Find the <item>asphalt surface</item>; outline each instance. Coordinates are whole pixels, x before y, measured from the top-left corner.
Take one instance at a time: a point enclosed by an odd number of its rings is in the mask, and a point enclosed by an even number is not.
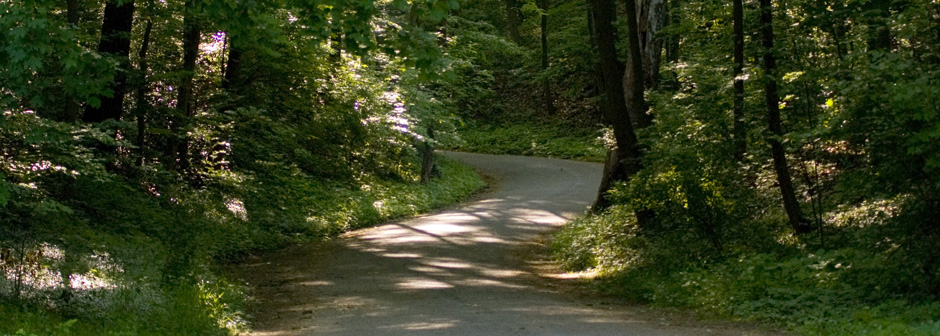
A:
[[[758,335],[750,329],[725,328],[688,323],[674,323],[661,315],[629,306],[600,305],[556,286],[542,272],[552,264],[537,255],[546,234],[587,209],[594,197],[602,170],[601,164],[551,159],[447,152],[443,154],[473,166],[493,181],[490,190],[471,201],[433,214],[393,222],[373,228],[352,232],[328,243],[291,248],[251,260],[240,266],[238,271],[255,289],[253,295],[258,301],[252,320],[256,335],[643,335]]]

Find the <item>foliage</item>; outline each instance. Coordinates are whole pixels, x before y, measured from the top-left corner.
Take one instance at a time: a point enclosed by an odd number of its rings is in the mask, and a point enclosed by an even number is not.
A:
[[[289,243],[315,241],[349,229],[372,225],[391,218],[417,214],[447,204],[459,201],[482,186],[482,180],[469,168],[441,156],[439,160],[442,177],[425,186],[412,182],[390,181],[369,177],[358,183],[325,183],[307,176],[282,176],[285,187],[276,188],[272,193],[285,192],[306,197],[270,199],[271,193],[253,194],[253,198],[268,202],[280,202],[255,211],[232,198],[225,200],[190,194],[186,213],[166,214],[165,208],[144,203],[97,213],[101,222],[93,224],[107,228],[124,224],[124,228],[112,233],[90,228],[77,232],[75,236],[58,236],[78,246],[60,244],[56,247],[70,247],[79,251],[66,250],[66,256],[47,253],[39,263],[41,270],[70,271],[73,275],[105,287],[76,291],[64,302],[59,288],[28,284],[20,299],[5,301],[1,306],[0,333],[15,333],[21,329],[27,334],[67,334],[57,328],[71,319],[70,334],[222,334],[247,330],[248,324],[241,312],[244,301],[242,286],[213,275],[206,268],[214,258],[234,258],[249,251],[277,248]],[[129,190],[117,185],[120,196],[105,194],[85,200],[99,202],[139,197]],[[159,282],[172,273],[192,279],[180,284],[168,286]],[[62,259],[84,249],[93,248],[95,255],[78,261]],[[185,255],[204,257],[184,264],[170,250],[186,249]],[[192,221],[185,226],[167,225],[175,220]],[[109,209],[106,205],[88,204],[87,209]],[[34,280],[56,281],[38,274]],[[139,228],[126,227],[131,223],[141,223]],[[194,226],[193,221],[203,221],[202,226]],[[4,282],[2,288],[8,289],[9,282]],[[71,233],[79,230],[65,227]]]
[[[473,76],[471,71],[456,71],[437,38],[440,23],[457,5],[456,1],[330,1],[319,5],[300,1],[201,1],[192,6],[183,1],[136,1],[129,55],[101,53],[97,47],[106,3],[132,3],[91,0],[61,1],[3,1],[0,11],[0,157],[0,334],[98,334],[211,335],[247,332],[249,325],[240,311],[245,299],[242,287],[217,275],[214,266],[254,251],[319,240],[395,217],[412,215],[458,201],[483,186],[481,179],[471,169],[439,157],[435,176],[426,186],[417,182],[420,166],[417,145],[430,141],[432,131],[442,140],[453,138],[455,102],[430,89],[462,81],[454,75]],[[100,106],[104,97],[113,96],[122,82],[128,89],[119,119],[95,123],[81,122],[83,109]],[[186,24],[194,22],[200,34],[193,72],[182,63]],[[190,106],[181,106],[183,87],[191,88]]]
[[[599,291],[657,305],[693,308],[716,316],[767,321],[786,325],[801,333],[835,335],[933,335],[937,333],[938,303],[928,297],[897,295],[891,288],[903,282],[897,275],[908,272],[906,266],[890,262],[882,255],[851,248],[817,251],[806,256],[794,250],[788,253],[739,253],[718,259],[688,259],[690,253],[708,250],[708,246],[688,247],[675,244],[682,238],[643,236],[636,226],[629,208],[618,205],[602,215],[585,217],[572,222],[555,235],[552,245],[553,252],[565,268],[572,270],[596,269],[600,273],[593,285]]]
[[[935,158],[936,100],[915,98],[937,96],[936,47],[938,8],[933,1],[892,2],[883,18],[865,2],[807,1],[780,3],[774,12],[779,73],[764,74],[756,66],[764,50],[758,46],[757,3],[746,0],[745,119],[747,155],[737,162],[732,146],[731,5],[691,0],[673,8],[663,39],[681,39],[680,59],[662,66],[660,86],[646,91],[655,125],[639,133],[645,152],[642,171],[610,192],[616,204],[611,210],[574,221],[554,236],[553,249],[557,258],[570,270],[594,270],[601,275],[596,285],[604,291],[655,304],[688,307],[728,317],[762,320],[787,325],[800,333],[846,335],[937,334],[937,230],[937,190]],[[460,131],[464,142],[454,147],[473,151],[572,158],[585,156],[585,146],[599,135],[593,132],[571,132],[570,120],[596,124],[593,52],[585,33],[584,2],[554,2],[549,12],[552,67],[537,74],[531,63],[513,68],[488,67],[494,77],[524,72],[543,80],[569,84],[556,90],[560,115],[544,116],[518,103],[512,111],[494,111],[474,115]],[[769,74],[778,80],[789,161],[805,212],[810,213],[817,231],[795,237],[785,224],[770,158],[763,108],[763,86]],[[876,50],[871,41],[879,22],[887,22],[893,43],[884,50]],[[528,17],[521,27],[524,46],[534,55],[538,21]],[[498,16],[477,11],[463,15],[499,27],[506,25]],[[655,213],[655,220],[640,228],[633,215],[637,209]],[[511,102],[522,101],[509,90],[493,96]],[[603,147],[597,146],[591,157],[602,162]],[[516,83],[530,92],[538,92],[531,84]]]
[[[532,123],[494,124],[483,122],[469,123],[459,129],[461,142],[453,145],[453,149],[480,153],[537,156],[602,162],[607,154],[601,138],[603,131],[586,128],[577,128],[575,132],[571,132],[571,128],[559,125]]]
[[[131,3],[119,0],[0,1],[0,253],[0,334],[88,334],[107,325],[106,334],[222,334],[242,329],[240,288],[213,274],[210,265],[251,251],[318,239],[460,199],[481,185],[468,169],[440,159],[440,177],[419,186],[419,149],[432,145],[475,151],[604,161],[607,137],[600,126],[598,78],[586,1],[549,1],[545,11],[531,1],[388,0],[272,1],[137,1],[127,56],[98,52],[105,3]],[[554,251],[569,269],[597,269],[603,289],[641,301],[695,308],[722,315],[786,324],[805,334],[937,334],[940,287],[940,185],[935,177],[940,169],[940,70],[940,5],[934,0],[859,1],[807,0],[775,2],[775,49],[760,48],[757,2],[745,1],[744,123],[747,151],[743,159],[735,157],[731,62],[731,4],[693,0],[669,3],[669,20],[661,35],[671,52],[660,68],[660,84],[645,92],[654,125],[639,131],[643,170],[611,190],[612,209],[574,222],[556,236]],[[767,140],[763,87],[770,78],[778,83],[786,154],[800,200],[816,231],[795,236],[785,222]],[[128,93],[118,120],[82,123],[82,109],[100,106],[124,85]],[[777,73],[764,73],[756,65],[767,51],[777,55]],[[541,36],[547,36],[549,65],[541,65]],[[517,28],[504,14],[516,11],[522,16]],[[197,51],[184,36],[199,30]],[[655,215],[640,227],[635,212]],[[195,64],[183,64],[183,55],[196,51]],[[623,54],[625,22],[618,22]],[[517,40],[506,38],[511,27],[519,31]],[[547,14],[548,30],[541,31],[542,13]]]
[[[938,247],[936,157],[937,104],[931,97],[937,96],[937,31],[940,12],[935,1],[883,2],[823,1],[778,2],[774,11],[778,73],[764,73],[757,67],[765,50],[760,47],[757,1],[745,1],[745,71],[744,122],[747,150],[744,160],[736,160],[733,147],[731,4],[687,0],[670,9],[670,19],[661,38],[680,40],[678,59],[662,64],[660,85],[645,92],[655,125],[638,133],[644,151],[643,170],[610,192],[616,204],[610,211],[574,221],[555,236],[554,251],[563,264],[571,270],[595,269],[601,276],[598,286],[609,292],[656,304],[690,307],[729,317],[763,320],[787,325],[804,334],[936,334],[939,263],[934,253]],[[568,157],[596,134],[574,134],[579,140],[567,143],[553,141],[573,135],[569,127],[514,126],[518,120],[539,120],[554,126],[573,120],[592,120],[594,59],[585,31],[583,2],[553,3],[550,11],[552,67],[535,76],[572,85],[558,91],[558,101],[582,102],[588,108],[576,109],[577,104],[562,103],[561,116],[544,116],[531,112],[486,115],[482,122],[467,122],[462,148],[491,152]],[[798,197],[816,229],[810,234],[795,236],[786,225],[768,149],[763,87],[768,78],[776,79],[782,100],[779,107],[787,134],[783,138]],[[521,42],[534,54],[537,21],[527,17]],[[654,213],[656,219],[641,227],[636,224],[634,210]],[[533,135],[531,129],[541,129],[546,135]]]

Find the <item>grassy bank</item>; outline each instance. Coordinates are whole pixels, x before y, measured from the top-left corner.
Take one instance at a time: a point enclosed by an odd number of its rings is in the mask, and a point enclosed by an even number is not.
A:
[[[644,236],[636,225],[631,210],[625,206],[618,206],[603,214],[586,216],[572,222],[554,236],[553,254],[571,271],[592,270],[599,274],[590,283],[591,287],[604,293],[658,306],[689,308],[712,317],[760,321],[787,327],[800,335],[940,335],[940,301],[909,288],[911,271],[902,265],[890,263],[891,257],[854,248],[842,248],[804,253],[798,245],[786,253],[786,247],[776,246],[777,252],[769,252],[775,247],[770,244],[764,252],[741,251],[711,258],[688,255],[689,247],[678,245],[681,233],[665,236]]]
[[[466,125],[458,131],[463,142],[451,149],[480,153],[493,154],[504,154],[558,158],[598,162],[603,162],[606,156],[606,150],[600,139],[603,135],[603,130],[579,127],[569,127],[557,124],[525,123],[516,123],[498,124],[477,122]]]
[[[121,181],[82,181],[74,186],[85,192],[100,191],[87,200],[89,209],[104,209],[98,222],[68,222],[73,227],[67,237],[83,243],[35,242],[24,241],[20,250],[8,249],[1,264],[7,275],[0,287],[4,298],[0,303],[0,335],[233,335],[250,329],[242,314],[244,300],[243,289],[212,272],[214,264],[230,261],[249,251],[272,249],[295,243],[317,241],[347,230],[373,225],[392,218],[413,215],[462,200],[483,186],[482,180],[471,168],[439,156],[439,175],[427,186],[409,180],[367,175],[344,181],[309,177],[295,169],[269,170],[276,173],[230,179],[241,183],[217,187],[227,193],[212,195],[190,193],[178,195],[173,205],[160,205],[133,189],[121,187]],[[63,291],[62,274],[70,274],[72,291]],[[90,246],[82,254],[65,247],[79,245]]]

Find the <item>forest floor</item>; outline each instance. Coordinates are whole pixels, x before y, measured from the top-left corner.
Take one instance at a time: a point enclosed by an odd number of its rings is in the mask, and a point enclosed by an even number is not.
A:
[[[688,313],[636,305],[593,294],[583,286],[582,275],[563,273],[549,258],[546,245],[547,234],[585,211],[596,191],[602,169],[601,164],[529,157],[488,155],[450,152],[444,154],[475,167],[490,180],[490,189],[470,201],[426,215],[351,232],[329,242],[295,247],[251,258],[231,271],[251,285],[253,306],[251,319],[256,335],[647,335],[780,335],[784,333],[745,323],[701,320]]]

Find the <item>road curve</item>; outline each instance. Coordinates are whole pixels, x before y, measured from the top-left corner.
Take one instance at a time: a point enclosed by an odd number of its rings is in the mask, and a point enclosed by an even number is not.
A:
[[[596,191],[602,169],[600,164],[551,159],[447,152],[443,154],[473,166],[496,182],[489,191],[475,200],[437,213],[389,223],[373,228],[352,232],[328,243],[292,248],[248,262],[237,271],[256,289],[253,295],[259,302],[253,320],[256,335],[536,335],[685,335],[742,334],[746,333],[688,327],[667,327],[624,309],[614,309],[589,305],[540,283],[525,252],[538,237],[586,210]]]

